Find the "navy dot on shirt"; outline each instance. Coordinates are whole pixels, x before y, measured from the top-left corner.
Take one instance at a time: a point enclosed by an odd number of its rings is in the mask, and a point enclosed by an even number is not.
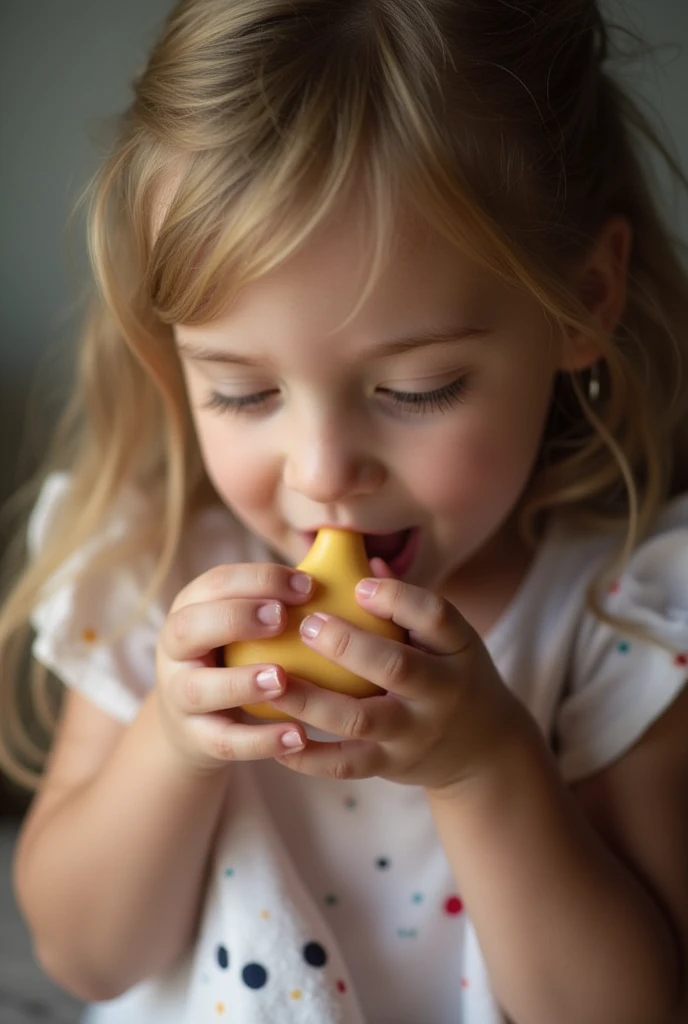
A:
[[[317,967],[321,967],[325,965],[328,959],[326,951],[322,945],[314,941],[306,944],[303,949],[303,955],[306,962],[312,966]]]
[[[267,982],[268,976],[266,969],[260,964],[256,963],[249,963],[243,968],[242,975],[242,979],[245,985],[252,989],[259,989],[265,986]]]

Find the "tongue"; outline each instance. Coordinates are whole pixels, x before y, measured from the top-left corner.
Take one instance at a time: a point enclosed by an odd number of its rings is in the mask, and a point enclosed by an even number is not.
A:
[[[383,536],[365,535],[365,547],[368,558],[379,557],[389,561],[398,555],[406,542],[409,531],[405,530]]]

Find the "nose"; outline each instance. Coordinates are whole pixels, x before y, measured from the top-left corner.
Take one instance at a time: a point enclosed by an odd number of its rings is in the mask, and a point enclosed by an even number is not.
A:
[[[386,475],[382,462],[371,450],[364,437],[340,418],[338,423],[333,415],[303,421],[285,440],[283,479],[285,488],[299,493],[316,503],[331,504],[374,492],[379,489]]]

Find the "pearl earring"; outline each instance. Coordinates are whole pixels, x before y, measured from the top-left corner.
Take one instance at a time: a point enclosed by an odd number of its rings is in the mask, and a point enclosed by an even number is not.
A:
[[[599,363],[596,363],[591,366],[590,371],[587,390],[588,398],[591,403],[595,403],[599,399],[601,386],[600,381],[600,370]]]

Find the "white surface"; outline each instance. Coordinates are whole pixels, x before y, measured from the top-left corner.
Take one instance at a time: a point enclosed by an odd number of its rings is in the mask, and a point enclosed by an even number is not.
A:
[[[82,1004],[57,988],[43,973],[34,961],[30,937],[16,905],[11,889],[11,861],[18,825],[15,820],[1,818],[0,824],[0,1024],[77,1024],[82,1012]]]

